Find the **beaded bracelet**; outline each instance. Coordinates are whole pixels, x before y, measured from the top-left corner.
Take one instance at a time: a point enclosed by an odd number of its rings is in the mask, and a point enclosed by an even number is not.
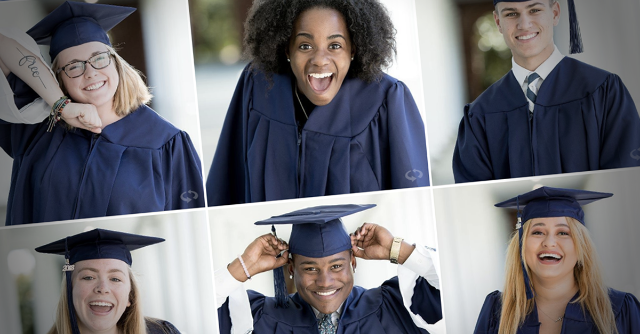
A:
[[[71,101],[67,96],[63,96],[58,100],[54,103],[49,116],[49,121],[48,125],[47,132],[51,132],[53,128],[61,118],[61,112],[67,104],[68,105]]]
[[[238,254],[238,258],[246,275],[248,280],[251,280],[251,277],[245,264],[240,254],[239,256]]]

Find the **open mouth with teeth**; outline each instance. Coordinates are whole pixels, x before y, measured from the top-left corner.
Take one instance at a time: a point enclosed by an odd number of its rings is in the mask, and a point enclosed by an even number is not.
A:
[[[341,290],[342,289],[334,289],[336,290],[322,291],[313,291],[315,292],[313,293],[322,298],[324,297],[325,298],[334,296],[335,294]]]
[[[536,32],[530,34],[518,36],[515,38],[521,41],[526,41],[531,39],[535,37],[540,33]]]
[[[538,254],[538,258],[542,264],[554,264],[559,262],[563,257],[560,255],[556,253],[543,253],[545,252]]]
[[[106,313],[110,312],[113,308],[114,305],[112,303],[104,302],[91,302],[90,301],[89,306],[92,311],[96,313]]]
[[[327,90],[333,79],[333,73],[312,73],[307,76],[310,85],[313,90],[318,93],[321,93]]]
[[[100,88],[104,86],[106,82],[107,81],[100,81],[102,82],[98,82],[84,88],[85,91],[92,91]]]

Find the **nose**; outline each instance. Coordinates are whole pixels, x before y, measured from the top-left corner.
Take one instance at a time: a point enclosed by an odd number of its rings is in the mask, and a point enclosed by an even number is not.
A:
[[[86,78],[90,78],[97,74],[98,69],[97,71],[89,62],[85,63],[85,70],[84,75]]]
[[[556,245],[556,237],[553,233],[549,233],[544,239],[543,242],[543,246],[546,247],[555,247]]]
[[[328,271],[324,271],[319,273],[316,280],[316,285],[319,287],[327,287],[331,286],[334,280],[333,275]]]
[[[317,49],[314,53],[311,59],[311,64],[317,66],[324,66],[329,64],[329,54],[328,50],[322,49]]]
[[[110,291],[108,283],[108,281],[104,279],[100,279],[98,278],[96,282],[96,284],[94,290],[96,293],[101,294],[109,293]]]
[[[529,28],[532,24],[532,21],[530,17],[525,13],[524,13],[519,16],[517,26],[518,29],[525,30]]]

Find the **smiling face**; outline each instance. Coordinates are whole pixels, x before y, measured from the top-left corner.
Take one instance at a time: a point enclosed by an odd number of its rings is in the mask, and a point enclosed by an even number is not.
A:
[[[355,51],[352,45],[344,17],[336,10],[324,8],[312,8],[301,13],[295,21],[287,53],[299,92],[303,94],[314,104],[320,106],[330,103],[338,92],[350,67],[351,60]]]
[[[322,258],[312,258],[296,254],[293,258],[292,263],[289,267],[290,273],[293,273],[295,285],[300,296],[308,303],[321,313],[328,314],[335,312],[348,297],[353,287],[353,275],[351,267],[355,267],[355,258],[349,250]]]
[[[78,320],[78,327],[82,333],[117,333],[117,324],[126,309],[130,304],[129,297],[131,289],[131,284],[128,265],[124,261],[113,259],[97,259],[77,262],[72,276],[73,288],[72,297]]]
[[[550,217],[548,218],[535,218],[528,224],[531,224],[524,245],[525,258],[528,266],[533,274],[534,280],[550,280],[554,281],[567,280],[574,280],[573,274],[577,261],[576,247],[571,234],[571,230],[565,217]]]
[[[559,23],[560,9],[557,1],[550,5],[548,0],[534,0],[523,2],[501,2],[495,5],[494,19],[498,28],[510,50],[516,63],[529,70],[533,71],[549,57],[554,52],[553,27]]]
[[[69,78],[64,72],[59,75],[69,95],[74,102],[93,104],[97,109],[112,110],[114,97],[119,84],[119,77],[113,59],[107,67],[100,69],[96,69],[88,63],[85,64],[85,73],[75,78]],[[90,42],[84,44],[68,48],[60,52],[58,56],[58,63],[61,68],[73,62],[80,61],[85,61],[97,54],[108,51],[107,46],[99,42]]]

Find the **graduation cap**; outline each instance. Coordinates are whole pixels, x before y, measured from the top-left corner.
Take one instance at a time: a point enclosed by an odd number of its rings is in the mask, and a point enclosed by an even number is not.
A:
[[[554,188],[545,186],[534,190],[499,203],[495,204],[496,207],[506,208],[510,208],[518,210],[516,228],[518,229],[519,237],[520,254],[522,251],[522,240],[523,232],[522,223],[534,218],[557,217],[570,217],[575,219],[584,225],[584,213],[582,206],[601,199],[613,196],[613,193],[606,193],[572,189]],[[530,288],[530,281],[523,263],[522,268],[524,276],[527,299],[533,298],[533,294]]]
[[[95,41],[111,46],[107,32],[136,10],[135,8],[109,5],[66,1],[26,32],[39,44],[51,46],[49,52],[52,61],[63,49]]]
[[[579,25],[575,8],[574,0],[567,0],[569,14],[570,36],[570,54],[583,53],[583,47]],[[498,2],[526,2],[532,0],[493,0],[494,8]]]
[[[345,205],[333,205],[310,207],[256,222],[255,225],[272,225],[272,231],[275,235],[275,225],[282,224],[293,224],[289,242],[289,253],[302,255],[307,257],[318,258],[327,257],[352,248],[350,237],[340,218],[349,215],[372,208],[375,204],[360,205],[349,204]],[[277,307],[287,307],[287,300],[288,296],[281,268],[275,268],[274,277],[276,300]]]
[[[73,334],[79,334],[74,307],[73,306],[71,273],[74,269],[74,264],[80,261],[98,259],[115,259],[120,260],[131,266],[132,260],[130,251],[150,245],[162,242],[165,239],[101,229],[95,229],[61,239],[35,249],[38,252],[52,254],[64,255],[66,260],[63,269],[66,276],[68,308]]]

